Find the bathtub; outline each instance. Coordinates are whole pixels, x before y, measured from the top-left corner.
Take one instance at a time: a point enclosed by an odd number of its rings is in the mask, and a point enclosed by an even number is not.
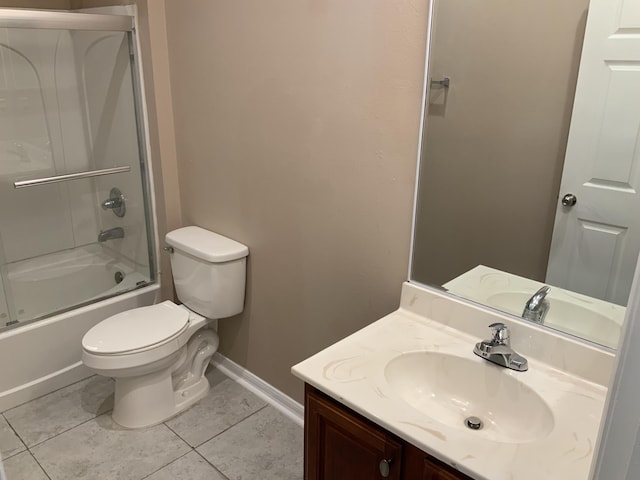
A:
[[[4,277],[4,287],[8,297],[13,300],[13,305],[2,304],[5,311],[0,311],[0,318],[8,317],[23,322],[42,317],[84,303],[135,289],[137,284],[149,283],[148,278],[139,272],[140,268],[103,244],[88,245],[9,264]]]
[[[94,244],[7,265],[4,277],[4,288],[13,302],[4,302],[0,307],[6,310],[1,314],[6,319],[10,308],[18,322],[0,333],[0,412],[92,375],[81,363],[81,339],[90,328],[105,318],[124,310],[156,303],[159,298],[159,284],[151,284],[135,265],[131,264],[104,245]],[[45,317],[76,303],[85,305],[61,313]],[[134,288],[128,293],[119,293]]]

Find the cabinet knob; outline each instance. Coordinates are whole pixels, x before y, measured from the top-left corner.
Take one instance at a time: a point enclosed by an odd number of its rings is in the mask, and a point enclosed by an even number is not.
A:
[[[379,469],[380,473],[383,478],[387,478],[389,476],[392,462],[392,459],[384,459],[380,461],[379,465]]]

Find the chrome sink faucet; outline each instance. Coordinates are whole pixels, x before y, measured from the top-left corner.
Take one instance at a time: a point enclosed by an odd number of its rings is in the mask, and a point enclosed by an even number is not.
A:
[[[492,331],[492,339],[481,341],[475,345],[473,352],[477,355],[495,364],[517,371],[526,371],[528,368],[528,361],[523,357],[512,350],[510,346],[510,334],[507,326],[502,323],[494,323],[488,326]]]
[[[526,303],[522,315],[524,319],[531,321],[535,323],[543,324],[546,315],[550,307],[550,304],[546,297],[551,290],[549,286],[542,286]]]

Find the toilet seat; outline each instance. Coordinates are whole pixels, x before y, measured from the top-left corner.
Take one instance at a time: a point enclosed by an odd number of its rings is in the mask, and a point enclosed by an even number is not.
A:
[[[166,301],[155,305],[137,308],[114,315],[104,320],[89,330],[82,340],[83,349],[93,355],[122,355],[133,354],[157,348],[170,342],[183,333],[189,327],[189,312],[170,301]]]

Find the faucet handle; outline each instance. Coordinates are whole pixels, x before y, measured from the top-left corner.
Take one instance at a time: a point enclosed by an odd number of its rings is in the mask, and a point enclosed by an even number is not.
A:
[[[492,340],[494,344],[509,345],[510,343],[510,335],[508,327],[504,324],[500,322],[496,322],[488,326],[492,331]]]

